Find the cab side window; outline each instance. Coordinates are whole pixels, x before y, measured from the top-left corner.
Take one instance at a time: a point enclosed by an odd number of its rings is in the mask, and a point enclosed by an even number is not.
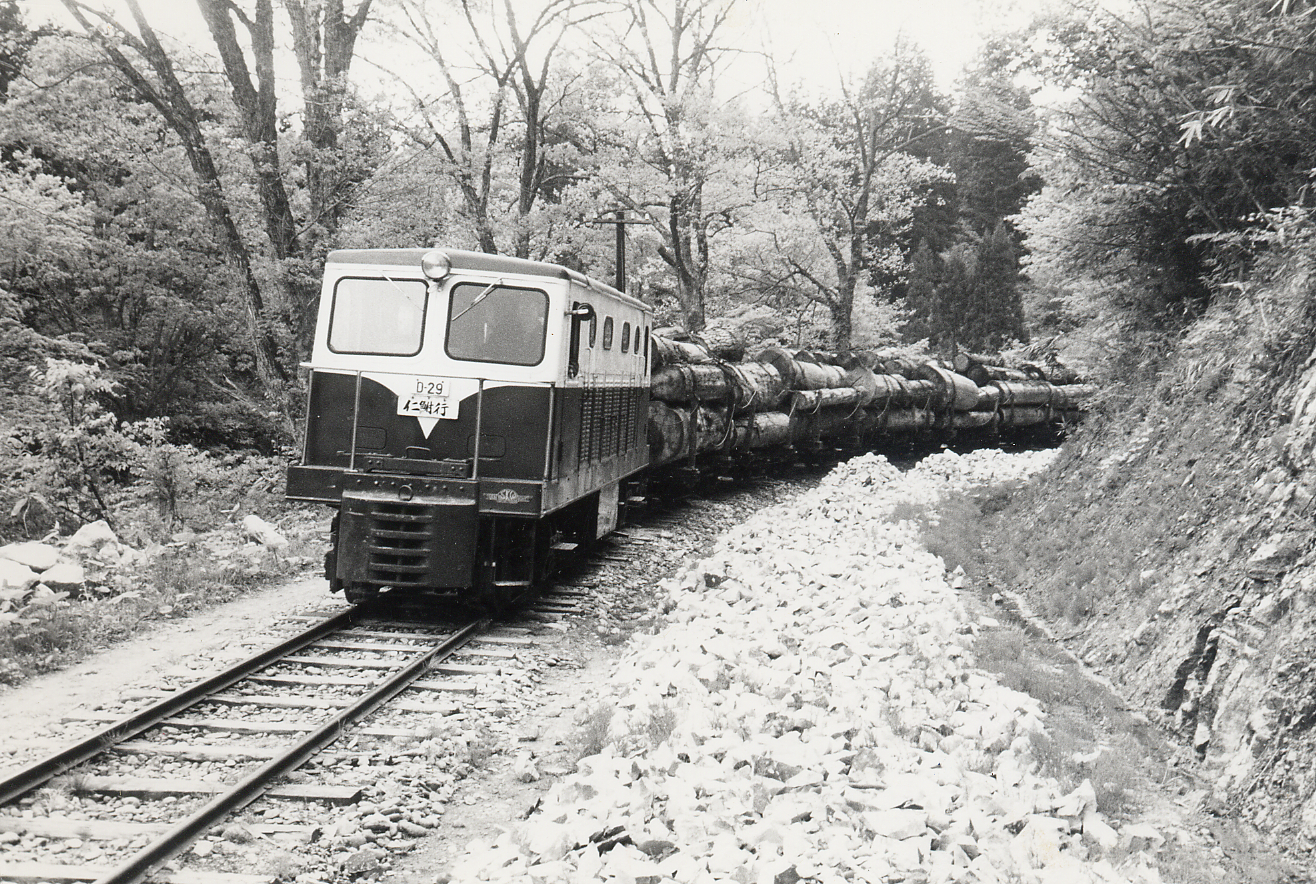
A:
[[[605,318],[603,327],[602,346],[604,350],[609,350],[612,348],[614,333],[614,319],[610,316]]]
[[[622,353],[624,354],[629,352],[630,345],[631,341],[630,336],[630,326],[629,321],[623,324],[621,336],[620,347]]]

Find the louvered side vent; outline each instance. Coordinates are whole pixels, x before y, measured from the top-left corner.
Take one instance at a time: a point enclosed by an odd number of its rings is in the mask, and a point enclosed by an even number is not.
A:
[[[626,413],[625,405],[626,399],[626,390],[622,388],[614,388],[611,392],[612,432],[610,438],[612,454],[620,454],[625,448],[629,425],[629,417]]]
[[[582,414],[581,419],[581,427],[578,442],[578,463],[582,465],[588,463],[592,458],[593,419],[594,417],[592,392],[587,388],[583,391],[581,403]]]
[[[401,503],[377,504],[371,519],[369,534],[369,569],[371,579],[387,585],[424,586],[432,551],[430,524],[434,517],[422,506]]]
[[[647,444],[645,412],[644,391],[640,388],[634,388],[631,393],[631,410],[628,424],[632,429],[632,437],[630,441],[630,448],[637,448]]]
[[[616,407],[616,389],[609,387],[604,394],[604,403],[605,421],[604,450],[605,456],[611,456],[616,453],[617,448],[616,441],[619,417]]]
[[[577,449],[577,463],[582,464],[604,460],[622,454],[634,448],[647,445],[645,401],[644,391],[636,388],[616,387],[586,388],[582,397],[580,427]]]

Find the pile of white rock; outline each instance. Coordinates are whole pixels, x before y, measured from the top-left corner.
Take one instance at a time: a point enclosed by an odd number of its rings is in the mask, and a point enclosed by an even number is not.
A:
[[[164,547],[158,544],[139,550],[121,542],[107,522],[98,520],[82,525],[74,534],[60,542],[25,541],[0,545],[0,613],[72,595],[79,596],[90,586],[103,594],[122,590],[113,578],[118,575],[123,586],[132,586],[141,578],[136,572]],[[212,553],[223,554],[243,546],[257,556],[268,550],[280,552],[289,547],[289,541],[275,526],[256,515],[248,515],[243,519],[239,531],[214,532],[207,544]],[[174,536],[173,546],[185,546],[200,540],[197,534],[186,531]]]
[[[17,542],[0,546],[0,595],[7,610],[61,593],[75,593],[82,589],[87,579],[87,564],[97,565],[109,560],[117,565],[136,552],[121,544],[106,522],[96,521],[83,526],[60,546],[38,541]]]
[[[912,524],[890,518],[895,504],[933,505],[944,491],[1024,476],[1043,467],[1051,454],[1022,455],[982,452],[966,456],[942,454],[903,474],[878,455],[842,464],[817,488],[726,533],[710,557],[685,569],[665,587],[671,598],[668,623],[658,634],[634,636],[617,670],[613,695],[599,697],[587,721],[607,730],[602,751],[581,759],[576,773],[555,783],[531,818],[492,841],[475,841],[452,870],[452,880],[793,883],[802,879],[820,882],[1158,882],[1152,854],[1160,837],[1146,826],[1115,829],[1098,813],[1090,783],[1068,792],[1039,772],[1033,753],[1046,726],[1035,699],[1002,686],[972,664],[973,622],[947,581],[943,564],[919,545]]]

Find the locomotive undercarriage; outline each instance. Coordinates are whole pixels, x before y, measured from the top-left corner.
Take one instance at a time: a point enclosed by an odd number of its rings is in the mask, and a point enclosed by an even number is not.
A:
[[[595,541],[600,494],[592,494],[543,517],[478,513],[474,499],[407,499],[345,490],[341,505],[332,522],[330,550],[324,566],[331,591],[341,591],[352,605],[367,602],[390,590],[403,590],[409,595],[433,595],[492,610],[504,609],[547,581],[572,554]],[[639,483],[626,483],[617,523],[624,521],[625,501],[634,497]]]

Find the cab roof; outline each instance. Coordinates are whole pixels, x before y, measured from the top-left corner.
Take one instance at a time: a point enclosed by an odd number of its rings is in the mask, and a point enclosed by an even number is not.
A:
[[[606,284],[571,269],[551,263],[527,260],[508,256],[448,248],[437,249],[448,256],[453,270],[540,276],[568,280],[623,301],[645,310],[650,310],[643,302]],[[420,267],[422,257],[436,249],[412,248],[393,248],[389,249],[345,249],[329,251],[327,264],[343,264],[401,266]]]

